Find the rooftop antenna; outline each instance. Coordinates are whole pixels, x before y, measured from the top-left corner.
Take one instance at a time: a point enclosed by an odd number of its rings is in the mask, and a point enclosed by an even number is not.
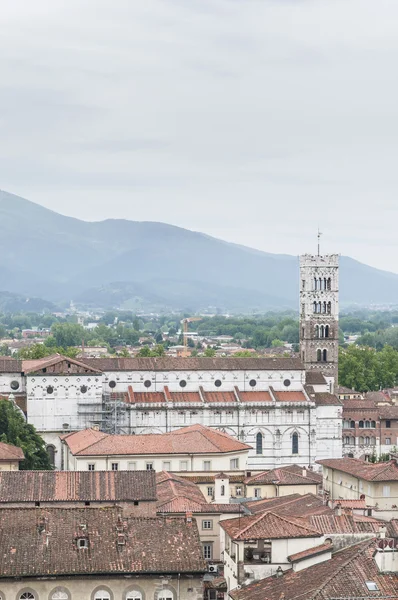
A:
[[[318,226],[318,236],[317,234],[318,240],[318,256],[320,256],[320,241],[322,233],[321,234],[320,230]]]

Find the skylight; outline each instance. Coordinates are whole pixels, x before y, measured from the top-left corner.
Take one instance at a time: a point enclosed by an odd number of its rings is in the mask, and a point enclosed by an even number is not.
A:
[[[367,580],[366,585],[369,591],[378,591],[379,589],[376,583],[372,581],[368,581]]]

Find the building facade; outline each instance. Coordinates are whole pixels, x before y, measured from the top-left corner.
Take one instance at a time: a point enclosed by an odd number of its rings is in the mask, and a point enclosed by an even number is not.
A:
[[[333,383],[338,384],[338,347],[339,329],[338,325],[339,311],[339,255],[302,255],[300,259],[300,346],[301,358],[307,371],[317,370],[323,373],[330,383],[333,392]]]

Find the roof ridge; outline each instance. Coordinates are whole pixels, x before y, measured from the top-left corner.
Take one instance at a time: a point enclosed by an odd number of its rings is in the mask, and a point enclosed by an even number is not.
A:
[[[356,546],[363,544],[363,548],[359,552],[353,556],[350,556],[338,569],[334,570],[333,574],[326,579],[321,586],[317,588],[316,592],[317,594],[327,586],[329,582],[333,579],[345,568],[354,560],[357,559],[359,554],[363,554],[367,549],[374,541],[374,538],[369,539],[371,540],[362,541],[340,550],[334,553],[332,557],[337,556],[339,552],[344,552],[345,550],[352,549]],[[312,600],[316,596],[311,596]]]

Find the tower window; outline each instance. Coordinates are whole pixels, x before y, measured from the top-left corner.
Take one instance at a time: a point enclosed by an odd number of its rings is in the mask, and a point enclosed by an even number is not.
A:
[[[329,336],[329,325],[326,325],[325,328],[325,338],[328,338]]]
[[[256,438],[256,454],[259,455],[263,454],[263,436],[261,432],[258,432]]]
[[[327,314],[331,314],[331,302],[329,301],[327,305]]]
[[[302,280],[302,290],[305,290],[305,280]]]
[[[323,362],[327,362],[327,351],[325,348],[323,351]]]
[[[317,351],[317,362],[321,362],[322,358],[322,352],[319,348]]]
[[[292,436],[292,454],[298,454],[299,452],[299,440],[298,435],[295,431]]]

